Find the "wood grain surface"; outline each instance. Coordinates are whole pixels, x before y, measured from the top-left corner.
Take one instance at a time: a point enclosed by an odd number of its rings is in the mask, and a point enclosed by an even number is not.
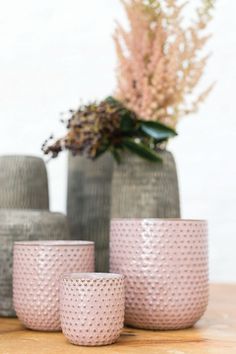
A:
[[[195,327],[187,330],[171,331],[148,331],[125,328],[118,342],[113,345],[102,347],[96,347],[92,348],[75,346],[70,344],[61,333],[52,333],[38,332],[27,330],[21,325],[17,319],[8,319],[0,318],[0,354],[104,354],[108,353],[112,354],[176,354],[236,354],[236,285],[212,285],[210,293],[210,302],[208,310],[203,319],[199,321]]]

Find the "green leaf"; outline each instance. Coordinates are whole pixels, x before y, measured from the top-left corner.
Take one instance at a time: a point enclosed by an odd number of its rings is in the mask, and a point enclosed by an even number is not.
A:
[[[109,144],[107,144],[103,146],[97,151],[95,158],[96,159],[100,157],[102,155],[108,150],[109,146]]]
[[[121,131],[127,132],[131,131],[134,127],[135,124],[133,119],[131,118],[129,113],[127,112],[128,113],[123,113],[121,117],[120,127]]]
[[[120,106],[121,104],[119,101],[112,96],[108,96],[105,100],[107,102],[111,105],[116,106]]]
[[[122,141],[123,146],[126,148],[130,151],[140,156],[141,157],[153,162],[162,162],[162,158],[153,150],[151,149],[147,146],[142,143],[137,143],[133,140],[129,138],[123,138]]]
[[[117,149],[116,148],[112,148],[114,149],[111,149],[111,152],[114,158],[119,165],[121,162],[121,158],[119,153]]]
[[[165,125],[158,122],[146,121],[142,121],[140,125],[140,127],[141,131],[142,131],[149,136],[152,137],[158,141],[163,140],[176,136],[177,134],[175,130]]]

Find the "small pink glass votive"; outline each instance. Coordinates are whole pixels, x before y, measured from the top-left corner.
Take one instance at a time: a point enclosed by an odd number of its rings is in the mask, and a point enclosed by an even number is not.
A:
[[[59,294],[61,276],[69,271],[84,272],[94,272],[94,243],[86,241],[28,241],[26,242],[15,242],[14,246],[13,269],[13,302],[16,313],[19,319],[26,327],[34,330],[49,331],[57,331],[61,330],[60,317]]]
[[[98,346],[111,344],[117,341],[121,333],[124,322],[124,309],[125,305],[124,282],[124,276],[119,274],[97,273],[75,273],[62,276],[61,282],[60,301],[61,323],[63,334],[72,344],[86,346]]]

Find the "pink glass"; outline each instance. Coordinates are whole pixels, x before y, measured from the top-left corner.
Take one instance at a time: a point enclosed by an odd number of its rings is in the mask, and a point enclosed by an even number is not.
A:
[[[31,329],[45,331],[56,331],[61,330],[59,304],[59,288],[61,276],[69,271],[86,272],[94,271],[94,243],[85,241],[31,241],[27,242],[16,242],[14,245],[13,270],[13,300],[16,313],[21,322],[27,327]]]
[[[70,342],[77,345],[90,346],[98,346],[112,344],[119,338],[124,322],[124,308],[125,304],[124,285],[124,276],[117,274],[95,273],[78,274],[70,274],[63,276],[61,283],[60,303],[61,315],[61,323],[63,333]]]
[[[125,323],[138,328],[151,329],[162,329],[160,330],[187,328],[195,324],[205,312],[208,301],[208,257],[207,234],[207,221],[197,220],[144,219],[115,219],[111,222],[110,245],[110,271],[124,274],[126,279],[126,298]]]

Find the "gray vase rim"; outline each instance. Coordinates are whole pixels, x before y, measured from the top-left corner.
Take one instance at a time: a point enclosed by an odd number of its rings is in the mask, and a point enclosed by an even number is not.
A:
[[[59,215],[65,215],[64,213],[58,212],[53,212],[48,210],[36,209],[16,209],[0,208],[0,214],[3,213],[9,213],[9,214],[13,213],[17,213],[21,214],[26,213],[26,214],[30,213],[35,214],[39,213],[42,214]]]
[[[44,161],[42,157],[38,156],[31,155],[17,154],[3,154],[5,155],[0,155],[0,158],[25,158],[34,159],[42,161]]]
[[[61,240],[48,240],[42,241],[38,240],[40,241],[24,241],[14,242],[14,245],[17,246],[50,246],[48,247],[55,246],[80,246],[78,247],[85,246],[89,246],[94,245],[94,242],[92,241],[83,241],[77,240],[79,241]]]
[[[190,219],[172,218],[113,218],[112,217],[111,222],[118,222],[122,221],[129,222],[143,221],[160,222],[174,222],[178,223],[180,222],[185,223],[190,222],[203,223],[207,223],[207,220],[203,219]]]

